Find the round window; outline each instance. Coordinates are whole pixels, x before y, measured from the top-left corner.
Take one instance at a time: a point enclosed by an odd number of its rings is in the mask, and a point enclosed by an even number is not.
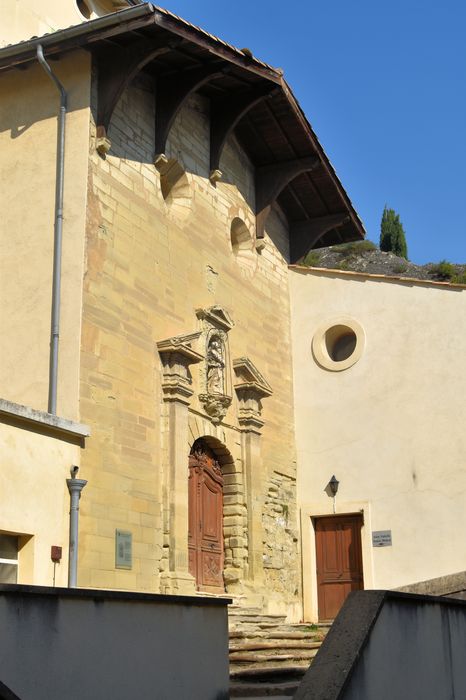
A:
[[[337,319],[332,323],[321,324],[314,335],[312,342],[312,349],[315,361],[323,368],[334,371],[340,371],[348,368],[357,362],[360,358],[364,349],[365,339],[364,331],[361,325],[352,319]]]

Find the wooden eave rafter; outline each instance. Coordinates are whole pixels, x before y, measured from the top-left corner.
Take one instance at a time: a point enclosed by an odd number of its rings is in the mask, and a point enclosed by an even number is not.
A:
[[[290,228],[290,260],[297,261],[303,257],[316,245],[323,235],[349,222],[350,218],[348,212],[344,212],[337,214],[333,214],[293,223]]]
[[[266,218],[275,200],[288,202],[294,212],[290,219],[291,263],[317,244],[364,238],[363,226],[311,127],[279,70],[245,54],[166,11],[145,3],[42,37],[0,50],[0,71],[36,62],[36,45],[41,43],[48,58],[79,48],[90,50],[94,54],[99,74],[99,97],[96,125],[104,135],[119,97],[140,70],[149,70],[155,75],[157,94],[156,153],[163,153],[170,128],[179,110],[189,95],[204,87],[211,100],[211,170],[219,171],[222,150],[229,135],[238,127],[242,136],[240,140],[256,167],[256,186],[257,236],[263,237]],[[253,155],[257,150],[256,139],[247,127],[256,112],[261,115],[259,123],[262,141],[267,147],[259,159]],[[345,221],[328,228],[322,224],[327,217],[338,216],[345,212]],[[165,75],[160,69],[163,65],[168,69]],[[300,167],[306,160],[309,167]]]
[[[221,76],[225,72],[229,70],[228,64],[216,61],[187,72],[182,72],[178,75],[156,79],[156,96],[157,106],[155,118],[155,157],[164,154],[167,139],[169,132],[177,114],[189,96],[198,90],[206,83]]]
[[[266,83],[241,95],[227,97],[222,100],[213,101],[211,109],[210,136],[210,167],[211,173],[219,169],[220,165],[220,160],[223,149],[228,137],[232,134],[236,126],[249,110],[267,97],[270,97],[279,88],[273,87]]]
[[[123,49],[115,46],[105,48],[96,52],[96,60],[99,78],[99,89],[97,119],[97,126],[107,131],[114,110],[118,101],[125,89],[139,72],[149,63],[159,57],[169,52],[179,44],[181,40],[177,39],[167,43],[163,38],[157,41],[137,40]]]
[[[274,203],[283,189],[298,175],[304,172],[309,172],[320,165],[320,161],[315,155],[302,158],[298,158],[288,161],[271,164],[267,166],[262,166],[256,169],[256,237],[260,239],[264,237],[266,220]]]

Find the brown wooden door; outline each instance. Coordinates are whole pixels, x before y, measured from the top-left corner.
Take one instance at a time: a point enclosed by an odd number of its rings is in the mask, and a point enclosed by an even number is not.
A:
[[[363,581],[361,537],[362,516],[357,514],[317,518],[315,522],[318,598],[319,620],[330,620],[335,618],[350,591],[363,589]]]
[[[212,450],[199,439],[194,445],[189,460],[189,528],[188,535],[189,571],[194,576],[198,590],[220,592],[224,591],[223,572],[224,549],[223,544],[223,479],[219,465]]]

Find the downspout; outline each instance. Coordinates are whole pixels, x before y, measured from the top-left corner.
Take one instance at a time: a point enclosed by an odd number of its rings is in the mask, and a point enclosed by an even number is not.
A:
[[[71,469],[72,478],[66,480],[67,485],[70,495],[70,514],[69,537],[69,551],[68,574],[68,587],[77,587],[78,542],[79,522],[79,504],[81,493],[87,482],[86,480],[78,479],[76,477],[78,470],[78,466],[73,466]]]
[[[57,393],[58,359],[60,320],[61,282],[62,237],[63,219],[64,160],[65,138],[65,126],[67,106],[67,94],[63,86],[44,58],[42,47],[40,43],[37,47],[37,59],[60,93],[60,108],[58,118],[56,164],[55,212],[54,223],[54,242],[53,261],[52,296],[51,325],[49,372],[48,412],[56,415],[57,407]]]

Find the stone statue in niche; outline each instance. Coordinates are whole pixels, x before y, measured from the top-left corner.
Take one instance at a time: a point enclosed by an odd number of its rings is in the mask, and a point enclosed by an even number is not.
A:
[[[225,365],[223,344],[221,340],[218,336],[213,336],[209,343],[206,356],[207,367],[206,380],[206,388],[208,394],[224,394],[224,373]]]
[[[196,315],[201,322],[205,353],[205,362],[201,368],[201,385],[203,392],[199,394],[199,399],[204,408],[205,412],[214,425],[221,423],[232,401],[231,368],[228,339],[228,333],[234,325],[232,320],[227,312],[219,306],[212,306],[206,309],[196,309]]]

